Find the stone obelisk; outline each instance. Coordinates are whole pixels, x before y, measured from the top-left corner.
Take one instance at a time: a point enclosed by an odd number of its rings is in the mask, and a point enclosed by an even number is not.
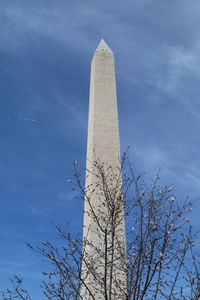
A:
[[[82,276],[85,283],[81,289],[82,298],[86,300],[91,299],[107,299],[104,294],[109,292],[109,288],[113,299],[118,300],[126,299],[121,291],[126,289],[126,272],[122,265],[125,261],[121,259],[125,251],[125,234],[123,212],[123,207],[120,205],[119,221],[116,226],[114,240],[109,235],[105,238],[105,223],[106,225],[108,211],[105,207],[109,205],[105,201],[104,187],[100,186],[98,172],[103,171],[108,178],[112,172],[112,178],[108,184],[109,193],[115,193],[114,197],[119,198],[115,186],[119,187],[121,185],[120,162],[120,150],[116,88],[115,70],[114,61],[114,55],[112,51],[102,38],[94,54],[91,65],[90,89],[89,112],[88,129],[87,152],[86,192],[89,196],[85,196],[84,219],[84,230],[83,235],[85,242],[83,258]],[[112,254],[105,250],[105,242],[107,247],[115,248]],[[110,256],[113,263],[111,268]],[[101,233],[101,224],[104,229]],[[112,292],[110,285],[112,280]]]

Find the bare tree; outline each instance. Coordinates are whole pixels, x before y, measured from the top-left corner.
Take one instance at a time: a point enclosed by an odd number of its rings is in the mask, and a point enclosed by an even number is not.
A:
[[[58,247],[47,241],[36,247],[28,244],[29,248],[36,252],[42,259],[48,261],[51,265],[51,272],[44,272],[45,279],[42,283],[43,293],[47,299],[84,299],[83,288],[91,298],[97,300],[96,295],[88,282],[88,276],[92,276],[96,286],[96,292],[101,295],[101,299],[110,300],[122,299],[137,300],[147,299],[160,300],[164,299],[173,300],[196,300],[200,298],[200,265],[198,260],[200,256],[195,242],[198,241],[197,234],[193,234],[188,215],[192,209],[192,203],[187,199],[179,204],[174,194],[172,186],[160,187],[160,181],[159,172],[148,186],[144,181],[144,175],[136,176],[133,168],[124,155],[121,166],[117,173],[111,166],[106,166],[96,159],[91,171],[97,180],[94,184],[84,188],[84,181],[77,168],[78,164],[74,163],[74,176],[71,182],[74,190],[80,192],[82,198],[87,200],[90,209],[87,212],[94,221],[100,237],[104,242],[101,248],[79,234],[75,236],[60,227],[56,226],[57,233],[63,241],[63,247]],[[15,277],[16,285],[13,290],[7,290],[3,296],[3,300],[16,298],[30,300],[28,292],[21,287],[22,279]],[[94,207],[91,198],[99,194],[102,200],[100,207]],[[126,248],[125,241],[120,235],[121,227],[124,217],[126,224]],[[126,283],[122,280],[115,274],[123,274],[126,273]],[[115,286],[120,287],[116,295]],[[101,264],[101,268],[97,268],[97,264]]]
[[[22,287],[22,285],[23,279],[15,275],[14,278],[15,279],[11,279],[12,289],[8,289],[2,293],[3,299],[5,300],[20,299],[27,300],[31,300],[31,298],[27,290]]]

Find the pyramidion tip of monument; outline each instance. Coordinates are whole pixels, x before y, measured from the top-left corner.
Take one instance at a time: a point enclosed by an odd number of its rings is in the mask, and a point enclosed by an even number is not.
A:
[[[100,40],[100,42],[97,47],[95,53],[98,51],[101,51],[107,53],[105,52],[113,53],[113,52],[106,42],[105,42],[103,38]]]

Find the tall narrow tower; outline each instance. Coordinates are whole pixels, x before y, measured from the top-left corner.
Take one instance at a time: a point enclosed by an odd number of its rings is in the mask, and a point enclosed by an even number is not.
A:
[[[90,93],[88,129],[87,154],[86,190],[84,214],[84,233],[83,231],[84,242],[82,276],[84,283],[81,289],[82,296],[85,300],[92,299],[110,299],[121,300],[125,299],[126,285],[125,250],[125,240],[124,217],[123,213],[120,164],[120,150],[117,107],[116,86],[114,60],[114,55],[112,51],[102,38],[94,54],[91,65]]]

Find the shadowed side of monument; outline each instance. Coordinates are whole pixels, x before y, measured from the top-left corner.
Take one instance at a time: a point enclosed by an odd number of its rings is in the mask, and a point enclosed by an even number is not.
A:
[[[81,288],[81,294],[83,299],[118,299],[123,300],[126,296],[126,282],[125,237],[124,215],[123,208],[123,196],[121,174],[119,133],[115,75],[114,56],[112,51],[102,38],[94,54],[91,65],[90,93],[88,129],[86,179],[84,217],[84,232],[82,277],[84,284]]]

